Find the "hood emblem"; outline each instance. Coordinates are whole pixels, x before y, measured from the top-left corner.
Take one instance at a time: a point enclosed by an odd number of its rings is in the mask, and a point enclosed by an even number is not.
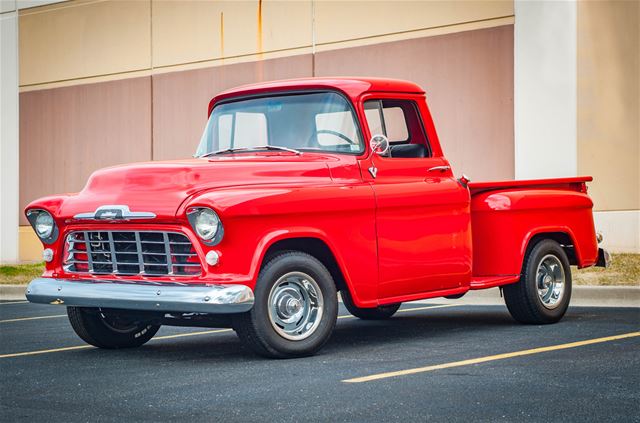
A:
[[[91,220],[119,220],[142,219],[152,219],[157,216],[151,212],[132,212],[127,205],[105,205],[97,208],[95,212],[80,213],[74,216],[74,219]]]

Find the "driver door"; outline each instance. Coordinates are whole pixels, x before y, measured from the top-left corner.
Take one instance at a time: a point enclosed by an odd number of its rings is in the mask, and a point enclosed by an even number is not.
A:
[[[364,103],[365,115],[370,136],[377,133],[385,134],[391,143],[390,154],[386,156],[373,154],[370,165],[376,169],[374,173],[363,170],[363,174],[368,176],[375,195],[378,250],[379,282],[378,295],[380,300],[460,287],[467,283],[471,270],[469,192],[456,181],[445,158],[432,155],[419,110],[417,100],[410,97],[401,98],[395,97],[369,99]]]

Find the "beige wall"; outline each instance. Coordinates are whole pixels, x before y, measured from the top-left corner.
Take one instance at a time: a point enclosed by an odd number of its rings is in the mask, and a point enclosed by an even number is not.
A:
[[[640,1],[580,1],[578,7],[578,174],[593,175],[595,180],[590,186],[590,193],[594,199],[596,210],[640,210]]]
[[[361,40],[378,36],[418,30],[425,28],[432,28],[513,16],[514,9],[512,0],[485,1],[470,0],[448,1],[402,1],[398,0],[384,1],[335,1],[321,0],[314,3],[315,14],[316,40],[318,45],[339,43],[348,40]]]
[[[78,1],[57,4],[38,8],[21,10],[19,20],[19,54],[20,82],[21,86],[146,69],[150,67],[151,62],[150,41],[150,3],[146,1]]]
[[[152,9],[153,25],[153,66],[158,67],[248,55],[264,52],[310,47],[312,43],[311,1],[284,2],[280,1],[218,1],[214,2],[200,1],[154,1]]]
[[[208,67],[255,60],[312,53],[314,42],[317,51],[377,43],[383,41],[416,38],[434,33],[441,34],[513,23],[513,0],[405,1],[392,0],[371,2],[310,0],[290,1],[268,0],[225,1],[213,0],[72,0],[63,3],[23,10],[20,14],[20,85],[23,91],[138,76],[197,67]]]

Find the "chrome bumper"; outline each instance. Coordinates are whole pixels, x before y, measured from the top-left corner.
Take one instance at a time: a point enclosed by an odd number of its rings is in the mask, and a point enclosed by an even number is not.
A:
[[[252,290],[244,285],[215,285],[211,286],[143,283],[129,283],[118,281],[73,280],[42,278],[36,278],[27,286],[26,298],[32,303],[55,304],[70,306],[112,308],[134,310],[147,310],[169,312],[196,313],[241,313],[252,309],[254,298]]]

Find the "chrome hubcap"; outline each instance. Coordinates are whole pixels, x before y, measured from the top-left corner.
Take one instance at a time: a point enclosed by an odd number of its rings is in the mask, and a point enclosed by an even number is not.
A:
[[[286,339],[293,340],[302,340],[313,334],[319,325],[323,314],[323,298],[322,293],[316,281],[307,274],[300,272],[291,272],[281,276],[271,289],[268,302],[270,322],[278,334]]]
[[[545,255],[538,266],[536,279],[537,283],[537,290],[538,296],[544,306],[548,309],[553,309],[558,306],[563,297],[565,288],[565,273],[561,261],[554,255]]]

